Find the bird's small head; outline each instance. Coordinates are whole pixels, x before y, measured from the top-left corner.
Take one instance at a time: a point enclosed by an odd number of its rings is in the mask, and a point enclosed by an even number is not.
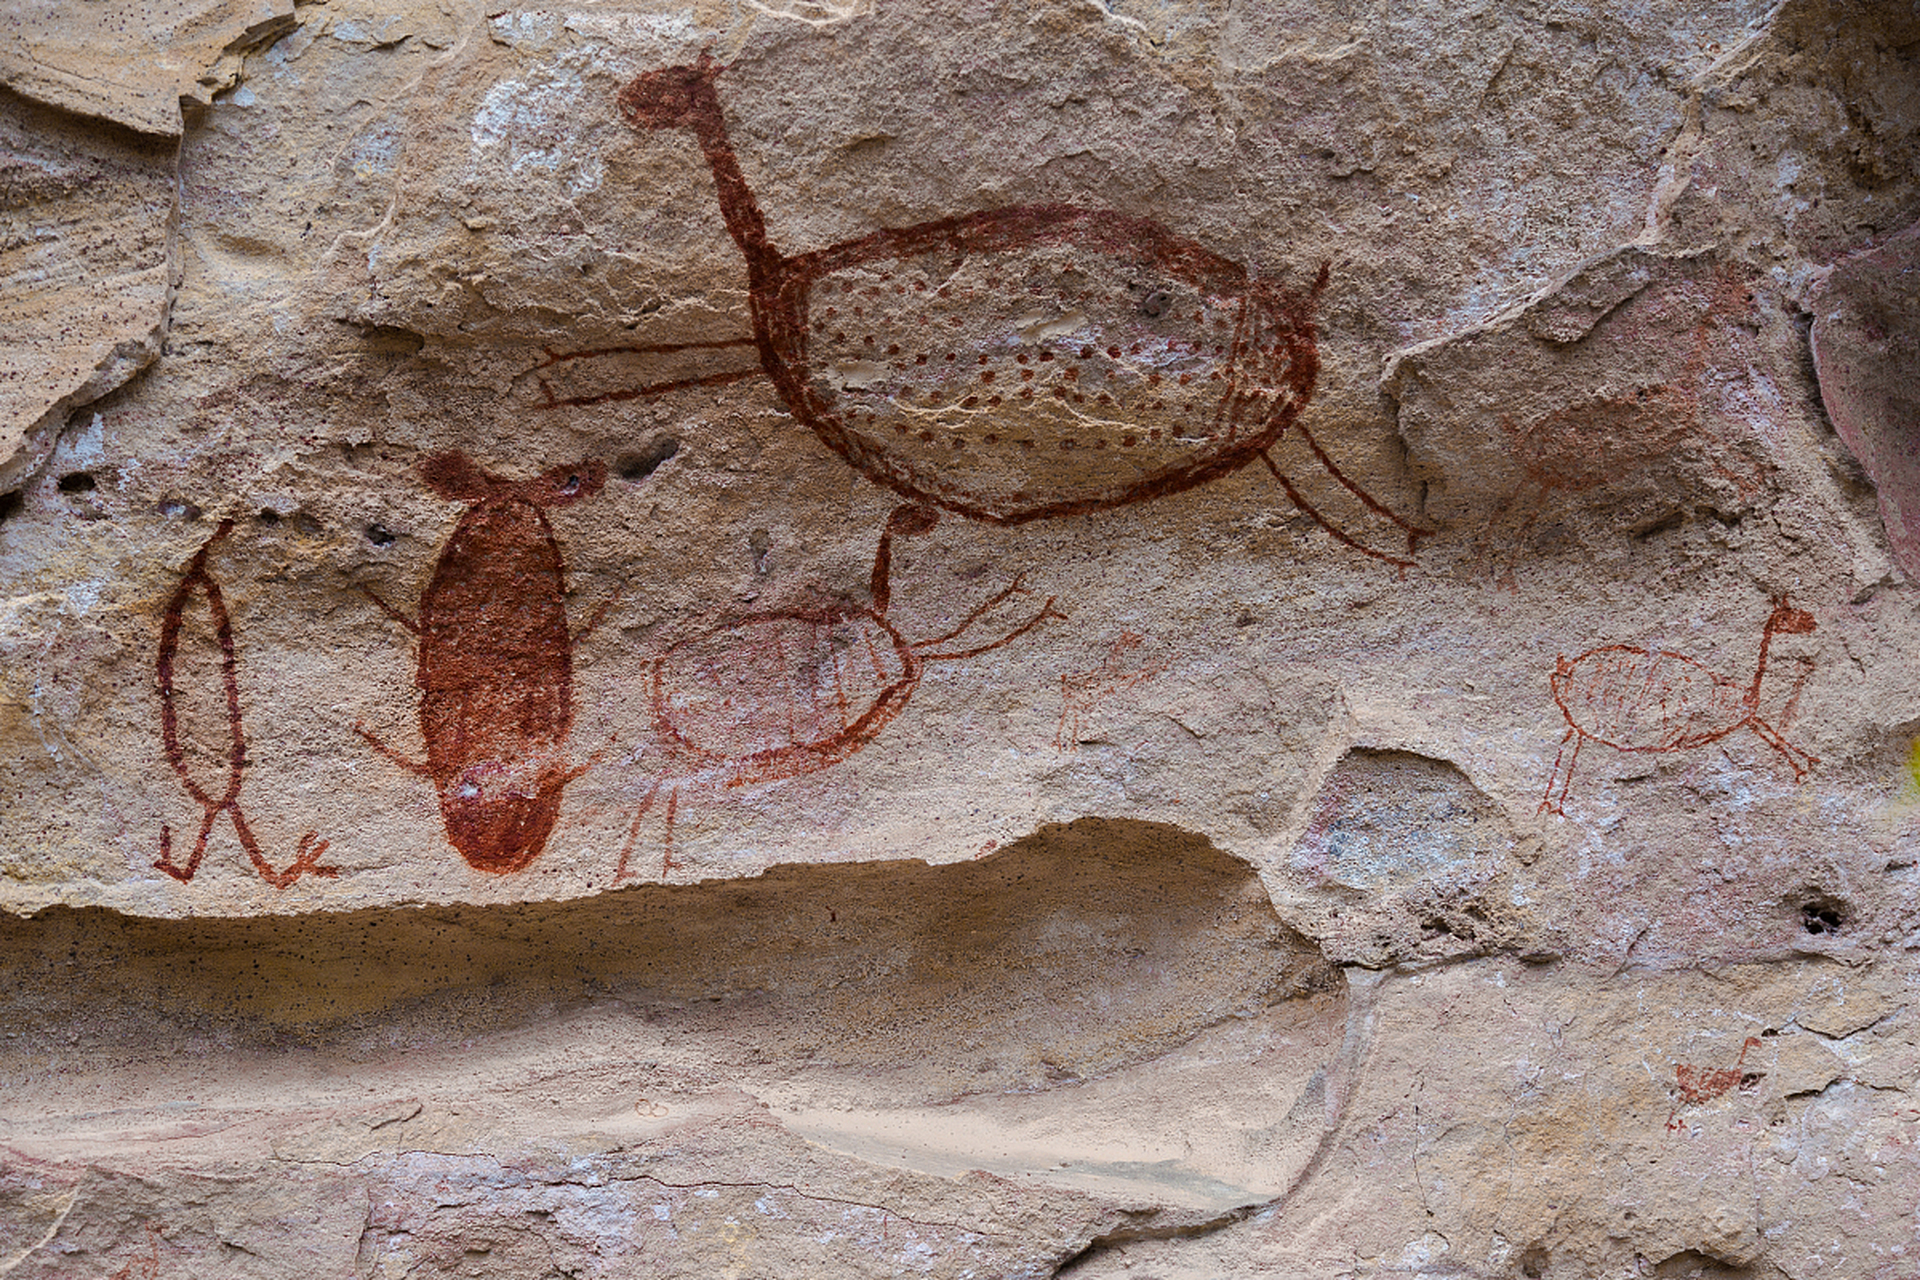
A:
[[[1767,623],[1766,630],[1769,634],[1808,634],[1817,630],[1817,624],[1811,613],[1801,609],[1791,607],[1783,596],[1776,605]]]
[[[713,82],[723,68],[703,51],[697,63],[667,67],[642,74],[622,89],[616,101],[621,114],[635,129],[656,129],[685,127],[693,124],[703,109],[714,100]]]

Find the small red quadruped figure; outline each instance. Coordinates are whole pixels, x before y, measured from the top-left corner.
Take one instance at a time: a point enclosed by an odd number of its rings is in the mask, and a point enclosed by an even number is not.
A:
[[[634,818],[615,878],[625,879],[642,822],[662,788],[666,788],[664,875],[674,869],[673,836],[680,790],[693,784],[729,788],[796,777],[833,767],[862,749],[905,709],[930,663],[964,660],[1004,646],[1058,613],[1051,597],[1018,627],[988,642],[951,647],[989,612],[1024,591],[1018,579],[973,609],[955,628],[929,639],[910,641],[889,620],[892,539],[925,533],[935,526],[934,511],[904,505],[893,512],[879,542],[871,577],[871,608],[848,602],[754,613],[732,619],[670,648],[652,662],[649,679],[655,738],[664,756]]]
[[[1713,671],[1686,655],[1623,645],[1596,647],[1570,660],[1562,656],[1551,679],[1552,694],[1569,725],[1538,811],[1562,815],[1582,746],[1590,740],[1626,752],[1670,753],[1709,745],[1746,727],[1782,755],[1799,781],[1818,759],[1787,742],[1758,712],[1772,638],[1778,634],[1809,634],[1817,628],[1813,616],[1780,600],[1765,623],[1755,674],[1747,684]]]

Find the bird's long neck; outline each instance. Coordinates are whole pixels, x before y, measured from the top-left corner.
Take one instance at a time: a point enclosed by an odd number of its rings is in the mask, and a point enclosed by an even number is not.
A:
[[[1746,703],[1750,709],[1757,709],[1761,685],[1765,674],[1770,644],[1776,630],[1775,624],[1770,620],[1764,629],[1758,657],[1755,675],[1746,697]]]
[[[777,249],[771,244],[757,202],[739,166],[727,132],[720,101],[711,79],[702,79],[694,90],[694,100],[686,122],[695,133],[715,179],[718,200],[729,231],[747,260],[751,283],[758,284],[771,278],[784,259]]]

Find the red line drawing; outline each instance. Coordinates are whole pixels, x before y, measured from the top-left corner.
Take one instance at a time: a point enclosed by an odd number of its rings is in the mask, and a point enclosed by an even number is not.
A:
[[[1268,452],[1289,430],[1360,507],[1406,537],[1406,555],[1430,532],[1389,510],[1343,471],[1299,421],[1319,374],[1313,309],[1329,277],[1326,267],[1303,295],[1144,219],[1108,210],[1045,203],[992,209],[895,228],[790,257],[775,248],[729,139],[715,82],[723,69],[704,53],[699,62],[644,73],[621,90],[618,109],[637,130],[690,129],[703,149],[728,229],[745,260],[758,365],[789,410],[844,462],[912,503],[1003,526],[1093,512],[1186,491],[1261,460],[1296,506],[1349,548],[1405,569],[1411,560],[1364,544],[1313,507]],[[583,405],[753,376],[744,370],[562,398],[541,378],[547,405]],[[671,348],[637,346],[551,356],[542,369],[583,356],[656,354]]]
[[[643,821],[662,787],[666,787],[664,875],[674,869],[673,833],[680,790],[693,784],[731,788],[801,776],[833,767],[863,749],[905,709],[929,663],[965,660],[1004,646],[1050,618],[1063,619],[1050,596],[1037,612],[996,640],[949,649],[986,614],[1026,590],[1019,579],[974,608],[955,628],[927,640],[909,641],[889,620],[892,539],[931,531],[938,515],[925,507],[901,506],[892,513],[880,537],[871,577],[871,607],[844,602],[742,615],[671,647],[652,662],[649,682],[656,739],[668,758],[636,811],[614,879],[624,878]]]
[[[134,1259],[109,1276],[106,1280],[157,1280],[159,1270],[158,1247],[162,1227],[149,1223],[146,1227],[149,1238],[149,1253],[147,1257]],[[137,1275],[134,1269],[137,1265],[139,1269]]]
[[[262,879],[277,889],[289,888],[303,874],[332,879],[338,869],[318,864],[329,845],[310,829],[299,841],[296,857],[283,872],[277,872],[265,858],[238,802],[247,763],[237,672],[237,651],[230,617],[221,589],[206,566],[210,551],[233,531],[234,520],[224,519],[191,560],[164,613],[156,659],[156,679],[161,702],[161,729],[165,755],[190,797],[204,810],[195,845],[184,867],[174,863],[170,826],[162,824],[160,855],[153,865],[181,882],[191,882],[204,857],[212,827],[221,814],[226,814],[245,853]],[[175,667],[187,608],[196,592],[204,598],[218,648],[229,742],[226,779],[216,799],[215,788],[202,786],[192,775],[181,738]]]
[[[1100,666],[1087,671],[1061,675],[1062,710],[1054,744],[1057,752],[1067,754],[1076,752],[1087,719],[1102,702],[1151,679],[1166,670],[1169,664],[1164,660],[1133,667],[1126,666],[1130,654],[1144,643],[1144,637],[1127,629],[1115,639]]]
[[[1666,1129],[1671,1132],[1683,1127],[1676,1119],[1680,1105],[1698,1106],[1719,1098],[1737,1085],[1750,1090],[1762,1077],[1762,1073],[1747,1073],[1743,1071],[1744,1058],[1751,1049],[1760,1047],[1760,1038],[1748,1036],[1733,1067],[1708,1069],[1685,1063],[1676,1064],[1674,1090],[1677,1100],[1667,1120]]]
[[[405,759],[357,723],[355,729],[388,759],[434,783],[449,841],[475,870],[492,873],[520,872],[541,853],[558,817],[564,787],[588,767],[569,764],[568,743],[572,726],[572,644],[566,612],[565,565],[544,510],[590,498],[604,486],[605,466],[595,460],[558,468],[523,482],[496,478],[456,450],[427,458],[418,469],[427,486],[446,500],[471,503],[443,548],[414,620],[367,591],[371,600],[419,639],[420,728],[428,756],[424,763]],[[598,622],[605,604],[581,634]]]
[[[1704,303],[1693,281],[1662,292],[1655,300],[1671,304],[1691,298],[1705,309],[1694,327],[1694,342],[1680,374],[1671,381],[1641,385],[1566,405],[1521,426],[1506,416],[1499,421],[1513,460],[1524,475],[1482,534],[1482,550],[1491,556],[1490,546],[1501,525],[1518,521],[1502,541],[1517,543],[1530,532],[1551,497],[1588,492],[1675,456],[1696,439],[1709,448],[1709,465],[1746,497],[1758,491],[1764,475],[1756,463],[1741,475],[1719,461],[1731,447],[1712,427],[1700,395],[1713,336],[1728,321],[1743,318],[1752,312],[1753,295],[1730,269],[1721,269],[1707,286]],[[1635,335],[1645,343],[1669,341],[1665,331]],[[1511,564],[1503,575],[1495,563],[1494,574],[1511,585]]]
[[[1596,647],[1571,660],[1562,655],[1550,680],[1552,694],[1568,724],[1539,811],[1566,816],[1564,806],[1583,744],[1592,741],[1626,752],[1669,753],[1708,745],[1747,727],[1782,755],[1799,781],[1818,760],[1788,742],[1759,715],[1759,697],[1774,635],[1812,633],[1817,627],[1811,613],[1791,607],[1783,597],[1765,623],[1754,677],[1747,685],[1711,670],[1687,655],[1623,645]]]

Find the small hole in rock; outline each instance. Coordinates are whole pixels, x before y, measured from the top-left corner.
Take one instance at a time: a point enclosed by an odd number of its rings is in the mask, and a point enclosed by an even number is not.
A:
[[[263,508],[258,513],[256,517],[259,523],[266,525],[277,525],[281,519],[279,513],[269,508]]]
[[[1821,896],[1807,900],[1800,908],[1802,927],[1809,934],[1818,935],[1837,932],[1847,920],[1844,904],[1827,897]]]
[[[677,454],[680,444],[674,437],[664,436],[651,442],[639,451],[624,455],[618,459],[615,465],[616,474],[624,481],[637,482],[646,479],[663,463]]]
[[[383,547],[391,545],[396,540],[397,535],[378,523],[370,523],[366,529],[366,538],[375,545]]]
[[[95,478],[89,473],[83,471],[66,474],[58,479],[57,486],[58,490],[63,493],[73,494],[89,492],[96,488]]]
[[[14,490],[0,495],[0,522],[8,519],[20,513],[24,508],[25,502],[23,490]]]
[[[1547,1251],[1543,1246],[1535,1245],[1528,1248],[1521,1256],[1519,1262],[1520,1274],[1534,1280],[1546,1275],[1550,1259]]]

